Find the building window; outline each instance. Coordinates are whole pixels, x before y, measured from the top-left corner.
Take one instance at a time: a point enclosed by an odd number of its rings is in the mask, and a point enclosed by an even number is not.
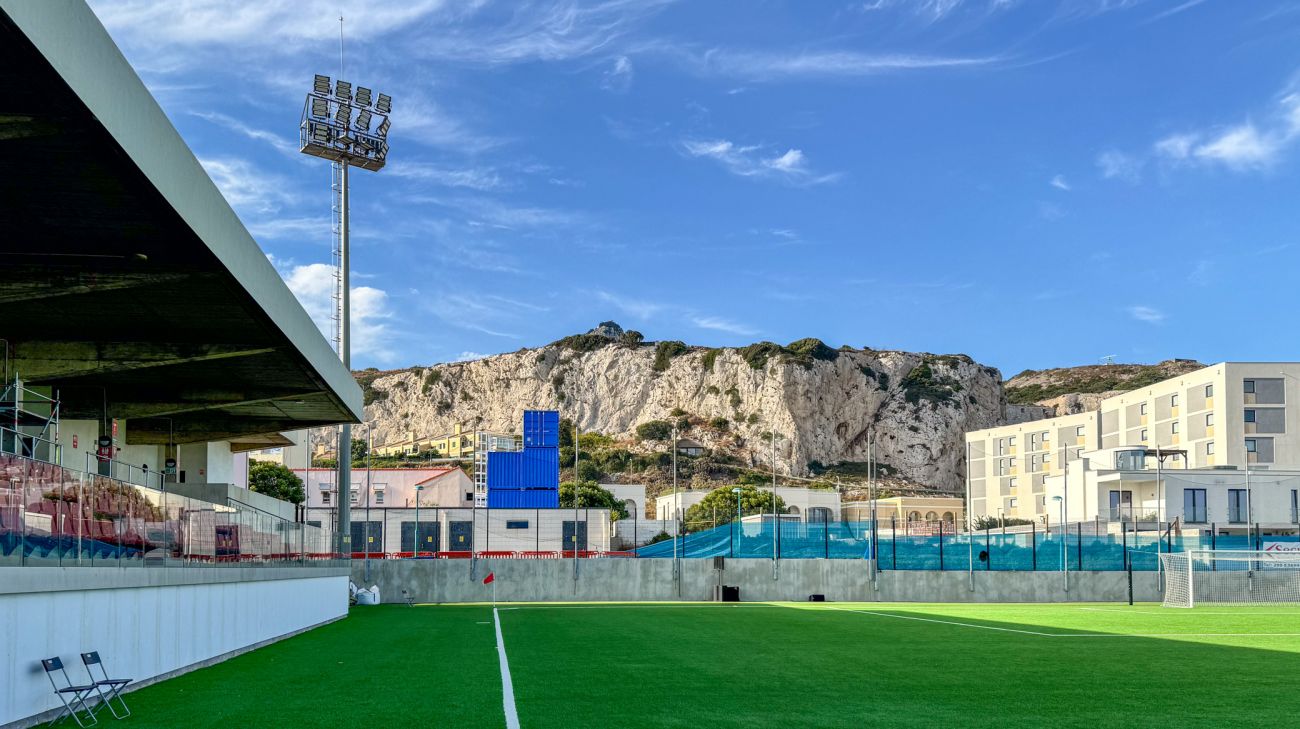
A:
[[[1139,440],[1144,443],[1148,441],[1148,430],[1144,428],[1140,430],[1139,436]]]
[[[1147,415],[1147,404],[1144,402],[1139,405],[1139,415]]]
[[[1016,508],[1018,505],[1018,499],[1016,498],[1012,498],[1009,500],[1009,504],[1010,508]]]
[[[1248,409],[1244,411],[1244,421],[1247,423],[1256,423],[1256,411],[1252,409]]]
[[[350,495],[350,501],[353,505],[358,502],[358,490],[351,490]]]
[[[1015,447],[1016,443],[1016,436],[1010,436],[1008,439],[1008,443],[1010,447]]]
[[[1206,489],[1184,489],[1184,518],[1187,522],[1194,523],[1203,523],[1207,522],[1206,498]]]
[[[1127,520],[1132,517],[1132,492],[1128,490],[1110,490],[1109,496],[1110,520],[1114,521]]]
[[[1178,394],[1174,394],[1170,396],[1170,407],[1177,407],[1179,402],[1179,398]]]
[[[1204,394],[1206,398],[1213,398],[1213,384],[1209,384],[1205,386]]]
[[[469,501],[473,500],[474,496],[475,495],[471,492],[466,492],[465,495],[465,501]]]
[[[375,491],[375,501],[376,505],[380,505],[384,504],[384,491],[380,490]]]
[[[1081,458],[1084,451],[1083,448],[1078,448],[1075,452],[1076,459],[1077,458]]]
[[[1246,449],[1247,453],[1258,453],[1258,443],[1256,439],[1246,439],[1245,444]]]
[[[506,529],[529,529],[529,522],[526,520],[508,520],[506,523]]]
[[[1085,426],[1076,426],[1076,437],[1083,437],[1085,434]]]
[[[1248,504],[1247,491],[1244,489],[1228,489],[1228,521],[1234,523],[1244,523],[1248,521]]]
[[[1300,490],[1293,489],[1291,492],[1291,521],[1294,523],[1300,523]]]
[[[1009,488],[1016,488],[1018,484],[1018,480],[1015,476],[1009,479]]]
[[[1206,455],[1214,455],[1215,451],[1215,441],[1208,441],[1205,446]]]
[[[1179,424],[1178,420],[1171,423],[1171,433],[1175,435],[1179,433]]]
[[[330,491],[322,491],[321,493],[322,501],[323,505],[330,506],[331,496]]]
[[[1214,413],[1210,413],[1205,416],[1205,425],[1208,427],[1212,427],[1214,424]]]
[[[1256,384],[1254,380],[1243,380],[1243,389],[1244,393],[1250,394],[1254,394],[1256,391]]]

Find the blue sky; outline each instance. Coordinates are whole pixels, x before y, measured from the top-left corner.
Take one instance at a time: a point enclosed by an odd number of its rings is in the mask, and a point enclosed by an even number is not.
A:
[[[1113,353],[1120,361],[1298,359],[1296,274],[1300,267],[1300,8],[1293,3],[1214,0],[882,0],[851,2],[501,1],[91,0],[92,6],[233,206],[311,314],[325,325],[329,298],[329,165],[296,151],[297,120],[313,73],[338,74],[338,14],[346,16],[346,79],[393,95],[391,163],[382,173],[353,173],[356,366],[394,367],[454,360],[542,344],[610,318],[653,338],[722,346],[817,336],[829,344],[965,353],[1005,371],[1091,363]]]

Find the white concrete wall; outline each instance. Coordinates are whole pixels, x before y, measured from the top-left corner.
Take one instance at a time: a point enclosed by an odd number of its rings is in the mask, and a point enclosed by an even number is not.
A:
[[[294,570],[308,576],[296,579],[229,580],[242,571],[219,575],[223,570],[122,570],[114,568],[25,568],[0,568],[9,589],[20,579],[31,582],[32,591],[0,593],[0,724],[16,721],[60,706],[38,661],[59,655],[75,682],[86,678],[79,653],[98,650],[110,674],[144,681],[344,616],[347,610],[347,577],[336,571]],[[142,585],[141,579],[164,577],[161,572],[204,573],[189,584]],[[178,582],[175,573],[165,577]]]

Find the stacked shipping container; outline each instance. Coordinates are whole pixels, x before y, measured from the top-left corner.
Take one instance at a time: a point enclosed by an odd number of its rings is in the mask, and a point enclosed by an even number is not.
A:
[[[524,450],[515,452],[489,452],[487,459],[488,508],[558,508],[559,444],[559,411],[545,411],[527,410],[523,417],[523,434]]]

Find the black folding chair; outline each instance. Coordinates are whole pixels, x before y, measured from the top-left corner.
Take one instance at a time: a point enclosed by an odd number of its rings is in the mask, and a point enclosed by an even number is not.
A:
[[[405,602],[409,607],[414,607],[414,599],[406,589],[402,589],[402,595]]]
[[[87,671],[102,702],[109,707],[111,712],[116,719],[122,719],[132,715],[121,694],[122,690],[133,680],[124,678],[109,678],[103,663],[97,651],[80,654]],[[111,701],[116,698],[125,713],[119,714]],[[102,677],[96,678],[92,669],[98,665]],[[107,688],[107,694],[103,690]]]
[[[96,689],[96,685],[73,685],[59,656],[47,659],[42,659],[41,663],[53,687],[54,691],[63,703],[64,709],[46,726],[52,726],[60,722],[67,716],[71,716],[80,728],[98,724],[93,710],[85,701]],[[60,672],[64,677],[64,685],[60,686],[55,679],[54,672]],[[84,723],[79,713],[85,711],[89,721]]]

